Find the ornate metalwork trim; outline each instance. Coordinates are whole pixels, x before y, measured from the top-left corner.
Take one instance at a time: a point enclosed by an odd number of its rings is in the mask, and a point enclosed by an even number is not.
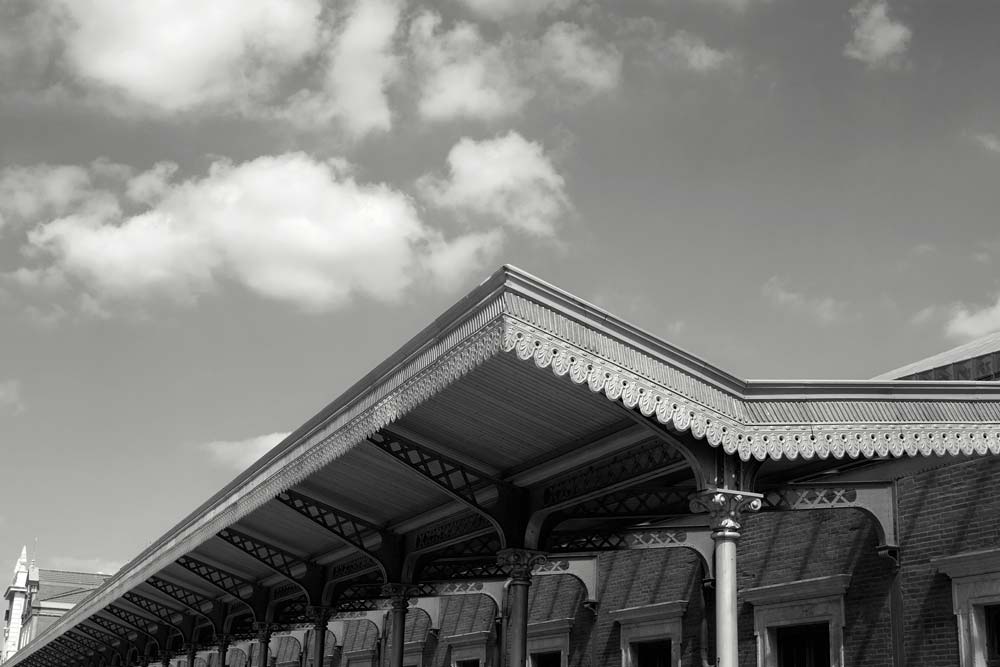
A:
[[[900,421],[866,418],[859,413],[854,421],[827,420],[837,411],[818,408],[812,412],[823,413],[823,419],[769,423],[758,420],[753,399],[721,390],[678,369],[517,296],[509,295],[509,317],[505,319],[503,350],[584,386],[663,424],[691,434],[744,459],[819,458],[975,454],[1000,453],[1000,423],[981,419],[972,405],[966,411],[968,421]],[[851,409],[850,401],[836,401],[844,404],[842,413],[859,412]],[[820,406],[822,400],[805,401]],[[947,410],[949,416],[962,410]]]

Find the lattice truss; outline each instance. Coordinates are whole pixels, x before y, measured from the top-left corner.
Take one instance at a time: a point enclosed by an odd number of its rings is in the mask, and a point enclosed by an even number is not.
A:
[[[177,611],[160,603],[140,595],[133,591],[129,591],[122,595],[123,599],[148,613],[167,625],[174,626],[173,619],[178,613]]]
[[[451,458],[438,454],[399,436],[385,431],[381,431],[369,437],[368,441],[378,448],[435,483],[449,493],[476,507],[480,506],[476,497],[476,490],[492,484],[497,486],[501,484],[498,480],[484,473],[475,470]]]
[[[146,580],[146,583],[164,594],[188,608],[200,612],[207,606],[211,606],[215,604],[211,599],[198,594],[183,587],[158,577],[152,577]]]
[[[228,527],[217,534],[219,538],[232,545],[279,573],[291,579],[295,578],[295,570],[303,571],[307,566],[305,562],[292,554],[244,533]]]
[[[245,602],[250,602],[253,587],[251,582],[236,575],[213,566],[189,556],[182,556],[174,562],[212,584],[221,590]]]
[[[381,536],[382,532],[379,527],[358,517],[294,491],[286,491],[275,496],[278,501],[326,529],[353,546],[367,552],[368,548],[365,541],[365,534],[377,534]]]
[[[541,507],[550,507],[562,504],[601,490],[638,480],[685,463],[683,456],[678,450],[657,439],[652,439],[618,454],[562,476],[556,480],[547,484],[542,488],[540,501]]]

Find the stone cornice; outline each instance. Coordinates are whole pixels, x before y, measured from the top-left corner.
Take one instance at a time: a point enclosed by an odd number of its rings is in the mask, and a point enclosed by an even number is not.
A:
[[[850,583],[851,575],[847,574],[839,574],[746,589],[740,591],[740,597],[745,601],[756,606],[770,604],[775,604],[844,595]]]
[[[931,559],[930,564],[953,579],[970,576],[979,576],[987,574],[1000,572],[1000,548],[959,553],[954,555]]]
[[[610,611],[611,619],[621,623],[637,623],[651,621],[672,619],[681,617],[685,612],[688,600],[676,600],[646,605],[626,608]]]

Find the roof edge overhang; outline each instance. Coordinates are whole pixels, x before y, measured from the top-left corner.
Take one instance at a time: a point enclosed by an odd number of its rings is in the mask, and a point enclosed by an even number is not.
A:
[[[744,381],[553,286],[513,267],[504,266],[239,476],[185,518],[15,656],[12,666],[217,533],[331,462],[376,431],[398,419],[487,360],[503,352],[554,372],[677,430],[691,434],[744,459],[821,458],[1000,453],[1000,385],[987,383]]]

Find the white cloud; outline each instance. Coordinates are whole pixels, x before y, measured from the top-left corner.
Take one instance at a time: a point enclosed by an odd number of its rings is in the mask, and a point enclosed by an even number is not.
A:
[[[375,131],[388,131],[392,124],[392,115],[386,89],[399,75],[399,58],[395,53],[394,40],[400,20],[401,0],[357,0],[339,30],[326,55],[326,72],[321,90],[301,90],[279,114],[301,126],[314,126],[327,123],[336,117],[352,137],[358,138]]]
[[[732,53],[711,48],[700,36],[679,29],[666,41],[665,48],[666,53],[686,68],[696,72],[703,73],[717,70],[733,62],[735,58]]]
[[[613,44],[603,43],[593,30],[569,22],[558,22],[548,28],[541,39],[539,59],[543,65],[557,80],[568,84],[574,91],[587,95],[605,93],[617,87],[621,76],[622,55]]]
[[[995,304],[981,307],[959,304],[952,308],[951,315],[946,324],[946,334],[951,337],[959,339],[975,339],[995,332],[1000,331],[1000,294]]]
[[[226,467],[239,471],[245,470],[290,434],[288,433],[271,433],[241,440],[227,441],[214,441],[202,444],[200,448],[208,454],[214,462]]]
[[[391,303],[416,286],[451,287],[493,260],[505,240],[504,230],[552,237],[557,218],[569,208],[563,181],[539,146],[514,133],[483,143],[464,138],[449,152],[450,178],[423,177],[419,189],[432,203],[476,227],[459,232],[424,223],[411,196],[386,184],[358,182],[344,160],[320,161],[301,153],[266,156],[243,163],[217,160],[204,176],[178,180],[176,164],[161,163],[144,172],[110,168],[106,161],[86,166],[72,197],[56,197],[21,207],[33,216],[22,217],[24,263],[0,277],[24,293],[45,296],[47,308],[34,307],[35,320],[56,324],[71,306],[83,316],[106,318],[121,311],[144,313],[144,303],[165,298],[186,306],[227,286],[239,286],[263,298],[295,306],[307,312],[329,311],[363,297]],[[56,167],[17,172],[28,192],[42,191]],[[52,297],[61,292],[74,292],[72,302],[52,310]],[[41,186],[22,176],[34,173]]]
[[[894,69],[901,64],[912,37],[912,32],[906,25],[889,17],[887,0],[866,0],[850,8],[850,14],[854,21],[854,28],[852,38],[845,48],[844,53],[847,57],[863,62],[871,69]]]
[[[68,556],[57,556],[47,559],[47,566],[52,569],[62,570],[75,572],[94,573],[110,575],[114,574],[124,565],[123,561],[114,560],[97,557],[93,558],[83,558]]]
[[[504,241],[504,232],[498,228],[484,232],[470,233],[448,242],[443,237],[432,241],[423,263],[438,288],[449,290],[465,285],[480,267],[492,263]]]
[[[555,169],[539,143],[527,141],[519,134],[512,131],[503,136],[481,141],[464,138],[453,147],[448,155],[449,171],[447,179],[427,175],[417,183],[422,196],[434,206],[456,212],[467,219],[495,222],[539,236],[554,236],[557,221],[569,208],[564,179]]]
[[[66,64],[77,76],[119,92],[128,99],[168,113],[208,105],[243,103],[270,93],[277,77],[312,53],[319,44],[321,3],[317,0],[151,0],[135,3],[112,0],[59,0],[58,5],[70,16],[64,36]]]
[[[988,151],[995,153],[1000,153],[1000,137],[992,133],[983,133],[974,135],[974,138],[981,147]]]
[[[318,162],[299,152],[241,163],[216,162],[204,178],[169,185],[155,205],[135,215],[76,212],[35,227],[27,235],[34,252],[52,257],[53,264],[88,287],[95,296],[113,299],[143,298],[152,294],[166,295],[185,303],[215,289],[220,280],[232,280],[267,298],[294,303],[310,311],[343,306],[356,293],[386,300],[396,299],[410,283],[417,246],[428,234],[407,195],[380,184],[362,185],[330,163]]]
[[[761,294],[774,305],[806,316],[821,324],[830,324],[840,319],[846,311],[846,304],[831,297],[815,297],[787,287],[779,277],[773,276],[765,282],[761,289]]]
[[[576,0],[458,0],[479,17],[495,20],[501,20],[516,17],[536,17],[540,15],[557,13],[566,10],[576,3]]]
[[[42,164],[28,167],[10,167],[0,170],[0,232],[5,224],[20,223],[45,215],[61,215],[71,207],[88,198],[92,188],[90,172],[86,168],[75,166],[55,166]]]
[[[418,106],[421,117],[432,120],[444,120],[461,117],[492,120],[516,114],[534,94],[520,82],[516,69],[513,43],[509,40],[496,44],[488,43],[474,24],[460,21],[447,31],[441,29],[442,20],[439,15],[425,10],[414,19],[410,27],[409,43],[420,87]]]
[[[4,412],[15,415],[23,413],[27,408],[22,398],[20,382],[14,379],[8,379],[6,380],[0,380],[0,412]]]
[[[771,0],[697,0],[702,4],[707,5],[711,5],[719,7],[739,13],[746,12],[751,6],[765,4]]]

